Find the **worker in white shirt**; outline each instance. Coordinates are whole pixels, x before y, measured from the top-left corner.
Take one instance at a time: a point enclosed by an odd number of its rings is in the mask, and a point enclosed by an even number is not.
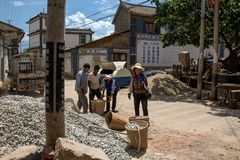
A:
[[[94,70],[89,74],[88,78],[89,94],[89,103],[90,109],[89,107],[90,112],[92,112],[91,103],[91,99],[92,101],[95,97],[95,96],[99,99],[103,98],[101,96],[101,85],[100,74],[98,73],[100,69],[99,65],[95,65],[94,68]]]

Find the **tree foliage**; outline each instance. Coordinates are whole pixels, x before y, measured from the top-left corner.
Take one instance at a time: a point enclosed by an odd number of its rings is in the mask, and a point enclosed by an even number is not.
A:
[[[200,33],[201,11],[201,0],[168,0],[164,1],[160,0],[152,0],[156,5],[157,18],[156,23],[163,27],[170,26],[175,26],[170,29],[166,30],[166,32],[161,35],[161,39],[164,43],[164,47],[177,43],[178,45],[183,46],[188,44],[192,44],[197,47],[199,46]],[[227,60],[230,62],[236,60],[238,55],[240,55],[240,4],[239,0],[220,0],[220,7],[219,28],[220,42],[224,43],[225,47],[229,49],[230,55]],[[214,14],[214,9],[206,3],[206,16],[205,43],[205,47],[208,47],[213,44],[213,40]]]

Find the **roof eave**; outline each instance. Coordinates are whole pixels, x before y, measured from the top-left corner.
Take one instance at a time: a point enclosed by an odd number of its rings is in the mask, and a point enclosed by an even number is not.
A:
[[[114,33],[105,37],[95,40],[96,41],[91,41],[87,43],[79,45],[75,47],[70,48],[64,51],[72,51],[74,49],[83,47],[89,44],[94,43],[98,41],[100,41],[106,38],[107,38],[118,35],[120,34],[129,32],[130,30],[129,29],[121,32]]]
[[[112,21],[112,24],[114,24],[118,15],[120,11],[119,11],[122,6],[125,10],[126,8],[126,11],[130,13],[130,11],[124,4],[124,2],[120,1],[120,4],[118,8]]]

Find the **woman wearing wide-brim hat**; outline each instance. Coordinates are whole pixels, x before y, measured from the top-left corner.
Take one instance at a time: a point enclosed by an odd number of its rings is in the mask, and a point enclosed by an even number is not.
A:
[[[133,94],[134,100],[134,102],[135,116],[139,116],[140,112],[140,101],[142,105],[143,116],[148,116],[148,100],[151,96],[151,94],[149,90],[148,85],[147,79],[143,72],[144,70],[140,63],[136,63],[135,65],[131,67],[133,73],[130,84],[129,89],[128,98],[131,99],[131,94]]]

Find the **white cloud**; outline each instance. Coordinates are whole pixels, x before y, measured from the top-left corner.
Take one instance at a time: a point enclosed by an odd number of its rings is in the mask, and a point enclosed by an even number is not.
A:
[[[25,34],[22,40],[23,41],[27,41],[28,43],[29,38],[30,37],[26,35],[28,35],[28,32],[25,32]]]
[[[97,22],[91,25],[91,29],[95,32],[93,36],[93,39],[98,39],[104,37],[113,33],[114,31],[114,26],[112,25],[110,21],[101,21]]]
[[[24,5],[23,1],[12,1],[13,6],[15,7],[24,6]]]
[[[21,43],[20,46],[21,44],[20,48],[22,52],[23,50],[28,48],[29,46],[29,36],[27,36],[28,34],[28,32],[25,32],[25,34],[22,40],[21,39]]]
[[[79,12],[78,12],[74,15],[73,15],[66,17],[66,27],[69,28],[84,28],[86,29],[91,28],[91,30],[95,32],[93,35],[93,39],[95,40],[106,36],[109,35],[114,32],[114,27],[111,23],[111,19],[107,19],[106,21],[100,20],[102,21],[95,22],[94,20],[87,18],[86,17],[83,13]],[[89,25],[86,25],[87,24]]]

